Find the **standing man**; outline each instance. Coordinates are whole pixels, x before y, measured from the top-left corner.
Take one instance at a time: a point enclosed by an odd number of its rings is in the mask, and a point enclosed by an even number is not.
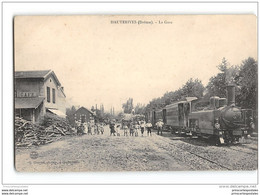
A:
[[[133,136],[134,134],[134,126],[133,122],[130,122],[130,136]]]
[[[125,125],[125,121],[123,124],[124,136],[128,136],[128,127],[126,123]]]
[[[159,135],[159,131],[161,131],[161,135],[162,135],[162,131],[164,123],[163,124],[162,119],[158,119],[160,120],[156,123],[158,135]]]
[[[141,128],[141,131],[142,137],[144,132],[145,126],[145,121],[141,121],[141,126],[140,124]]]
[[[110,136],[113,134],[115,137],[115,125],[114,120],[112,123],[111,121],[109,128],[110,126]]]
[[[150,132],[150,137],[151,135],[152,137],[151,132],[152,125],[149,119],[147,124],[146,122],[147,134],[148,137]]]

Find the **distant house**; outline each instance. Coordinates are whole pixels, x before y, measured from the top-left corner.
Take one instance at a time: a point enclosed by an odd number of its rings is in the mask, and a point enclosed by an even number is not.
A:
[[[65,106],[66,100],[66,96],[64,92],[64,89],[55,74],[52,70],[43,70],[39,71],[15,71],[15,84],[14,88],[15,104],[15,115],[34,122],[39,122],[40,117],[44,116],[46,112],[50,112],[62,117],[66,117],[66,110]]]
[[[75,120],[79,121],[83,123],[86,122],[90,122],[90,120],[95,118],[95,114],[91,111],[84,107],[80,107],[75,113]]]

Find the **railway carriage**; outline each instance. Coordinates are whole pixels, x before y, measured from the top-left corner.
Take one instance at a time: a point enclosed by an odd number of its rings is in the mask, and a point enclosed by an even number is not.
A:
[[[189,123],[188,118],[189,113],[191,112],[191,108],[192,102],[193,101],[197,99],[196,97],[187,97],[186,100],[177,102],[166,106],[162,109],[161,109],[150,111],[146,113],[146,119],[151,121],[151,122],[155,128],[156,123],[160,120],[162,120],[164,124],[164,130],[169,130],[173,133],[186,133],[186,131],[185,131],[188,127]]]
[[[189,101],[185,100],[187,101],[182,101],[178,102],[168,105],[164,108],[164,121],[163,119],[166,128],[170,130],[171,130],[172,133],[178,133],[180,134],[185,133],[188,126],[188,116],[191,110],[191,101]]]

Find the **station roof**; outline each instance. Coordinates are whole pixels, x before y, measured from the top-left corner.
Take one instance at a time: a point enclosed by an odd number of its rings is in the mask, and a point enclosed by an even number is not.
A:
[[[45,98],[43,97],[33,97],[27,98],[29,97],[26,97],[22,98],[15,98],[15,109],[33,109],[31,108],[35,109],[42,103]]]
[[[54,72],[55,71],[49,70],[38,70],[34,71],[15,71],[15,78],[41,78],[45,80],[48,78],[49,78],[52,74],[55,79],[58,85],[60,86],[61,84],[58,79]]]
[[[39,70],[35,71],[15,71],[15,78],[44,78],[52,71],[50,70]]]

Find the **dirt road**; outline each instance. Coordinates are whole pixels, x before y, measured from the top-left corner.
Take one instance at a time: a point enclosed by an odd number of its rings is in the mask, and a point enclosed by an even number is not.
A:
[[[104,135],[88,135],[69,137],[63,140],[43,146],[27,149],[17,149],[16,154],[16,167],[17,171],[26,172],[53,172],[67,171],[71,172],[84,171],[168,171],[211,170],[257,170],[257,140],[250,140],[250,143],[233,146],[222,146],[220,147],[208,144],[207,142],[195,139],[176,137],[166,137],[158,136],[153,132],[152,137],[147,137],[145,131],[145,136],[131,137],[126,137],[122,136],[123,132],[120,132],[121,136],[110,136],[108,127],[106,127]]]

